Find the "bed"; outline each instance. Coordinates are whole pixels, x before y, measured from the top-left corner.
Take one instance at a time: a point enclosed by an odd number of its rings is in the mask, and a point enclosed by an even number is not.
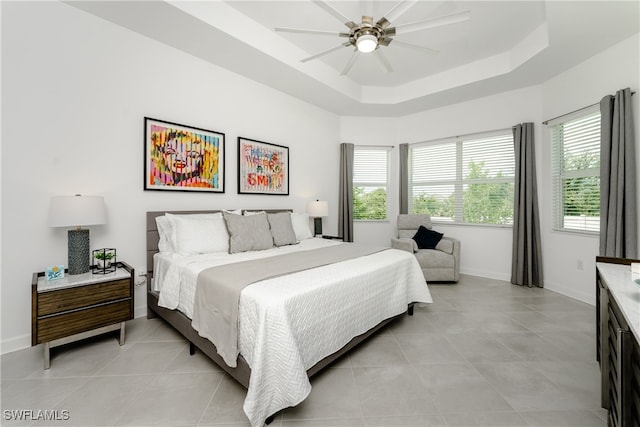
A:
[[[244,410],[252,426],[267,425],[280,410],[299,404],[310,392],[309,378],[336,360],[399,316],[412,313],[414,303],[431,303],[432,299],[416,259],[407,252],[386,248],[376,248],[344,260],[296,269],[300,257],[318,258],[317,254],[336,253],[356,245],[320,238],[313,238],[300,228],[300,221],[307,217],[287,210],[260,210],[257,216],[273,218],[296,217],[296,244],[286,244],[259,250],[241,250],[231,254],[236,236],[231,228],[230,246],[205,249],[195,253],[161,249],[163,245],[158,227],[158,216],[179,223],[194,223],[198,215],[222,215],[222,211],[147,211],[146,221],[147,245],[147,295],[148,317],[159,316],[169,323],[189,341],[191,353],[199,349],[248,390]],[[237,330],[231,330],[237,338],[237,351],[230,357],[225,345],[218,342],[218,347],[210,340],[205,326],[214,321],[197,314],[214,298],[203,298],[201,279],[209,272],[215,272],[216,278],[225,277],[215,269],[240,268],[247,266],[276,266],[279,262],[292,271],[267,276],[242,288],[239,296]],[[225,213],[225,220],[237,220],[251,212]]]

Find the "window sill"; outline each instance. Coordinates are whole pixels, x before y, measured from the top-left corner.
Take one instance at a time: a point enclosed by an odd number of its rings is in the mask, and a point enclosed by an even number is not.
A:
[[[599,236],[599,232],[593,232],[576,230],[558,229],[552,229],[552,233],[557,234],[561,234],[574,236],[579,237],[594,238],[599,239],[600,235]]]
[[[471,227],[482,228],[487,228],[508,229],[512,229],[514,225],[510,224],[480,224],[462,223],[443,221],[433,221],[432,219],[432,224],[440,226],[440,225],[447,226]]]

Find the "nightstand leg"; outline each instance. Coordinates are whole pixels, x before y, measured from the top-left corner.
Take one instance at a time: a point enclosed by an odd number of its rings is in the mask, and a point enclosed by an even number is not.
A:
[[[121,322],[120,325],[120,332],[119,345],[121,346],[125,344],[125,322]]]
[[[44,350],[44,369],[46,370],[50,368],[50,346],[49,342],[45,342],[43,346]]]

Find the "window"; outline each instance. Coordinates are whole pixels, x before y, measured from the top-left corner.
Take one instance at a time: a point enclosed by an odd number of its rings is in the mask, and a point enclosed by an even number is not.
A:
[[[354,220],[387,220],[387,193],[388,179],[389,147],[361,147],[355,146],[354,151],[353,184],[353,210]]]
[[[469,135],[429,142],[412,146],[409,151],[409,213],[429,213],[434,221],[445,221],[454,223],[507,225],[513,222],[514,162],[513,135],[511,130]]]
[[[558,119],[560,122],[551,123],[552,160],[553,200],[553,225],[555,230],[574,231],[592,233],[599,233],[600,225],[600,113],[597,105],[586,110],[582,110],[577,117],[573,115]]]

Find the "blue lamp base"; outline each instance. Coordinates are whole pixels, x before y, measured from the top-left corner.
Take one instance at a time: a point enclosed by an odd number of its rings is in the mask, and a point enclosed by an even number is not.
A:
[[[68,274],[73,275],[86,273],[90,271],[90,246],[89,229],[75,229],[68,231]]]

